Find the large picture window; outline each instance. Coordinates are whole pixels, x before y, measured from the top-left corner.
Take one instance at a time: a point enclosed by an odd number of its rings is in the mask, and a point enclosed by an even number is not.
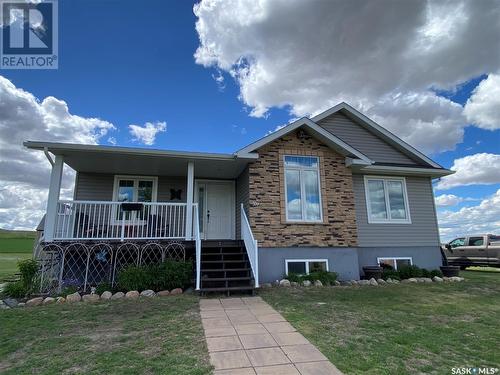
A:
[[[319,159],[316,157],[294,156],[284,156],[285,174],[286,216],[287,221],[318,222],[322,222],[322,215],[320,189],[319,166]]]
[[[157,199],[157,177],[133,176],[115,176],[113,195],[113,201],[124,202],[155,202]],[[134,218],[134,214],[130,212],[126,212],[125,220],[131,220]],[[117,219],[121,219],[124,213],[120,210],[116,215]],[[142,212],[137,214],[142,215]]]
[[[391,178],[371,177],[365,176],[365,188],[368,217],[368,223],[411,223],[410,218],[405,178]]]

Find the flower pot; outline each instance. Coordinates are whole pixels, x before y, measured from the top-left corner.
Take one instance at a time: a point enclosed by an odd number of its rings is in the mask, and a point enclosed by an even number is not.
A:
[[[376,280],[380,279],[382,276],[382,271],[383,271],[382,267],[378,266],[366,266],[362,267],[365,277],[365,278],[369,280],[369,279],[373,278]]]
[[[440,268],[442,273],[444,277],[454,277],[459,276],[460,267],[458,266],[441,266]]]

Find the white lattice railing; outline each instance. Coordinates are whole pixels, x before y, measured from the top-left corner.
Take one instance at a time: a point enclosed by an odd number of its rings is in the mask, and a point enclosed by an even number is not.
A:
[[[254,237],[247,217],[245,211],[244,206],[245,205],[241,204],[241,237],[244,242],[245,246],[251,266],[255,282],[255,287],[258,288],[259,286],[259,280],[258,257],[258,244]]]
[[[150,202],[138,203],[102,201],[80,201],[60,200],[58,204],[54,235],[54,240],[113,240],[136,239],[186,239],[186,221],[187,203],[170,203]]]

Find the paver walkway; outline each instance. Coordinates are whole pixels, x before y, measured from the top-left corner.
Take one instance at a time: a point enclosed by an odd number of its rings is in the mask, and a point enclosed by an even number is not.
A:
[[[293,328],[282,316],[259,297],[206,299],[200,300],[201,316],[211,362],[215,369],[215,375],[309,375],[337,375],[342,374],[323,354],[304,337]]]

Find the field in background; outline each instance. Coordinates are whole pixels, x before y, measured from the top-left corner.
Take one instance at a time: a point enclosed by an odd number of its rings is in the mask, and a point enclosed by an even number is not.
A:
[[[30,258],[32,254],[34,240],[37,232],[31,231],[12,231],[0,229],[0,281],[9,276],[17,272],[17,261]]]

